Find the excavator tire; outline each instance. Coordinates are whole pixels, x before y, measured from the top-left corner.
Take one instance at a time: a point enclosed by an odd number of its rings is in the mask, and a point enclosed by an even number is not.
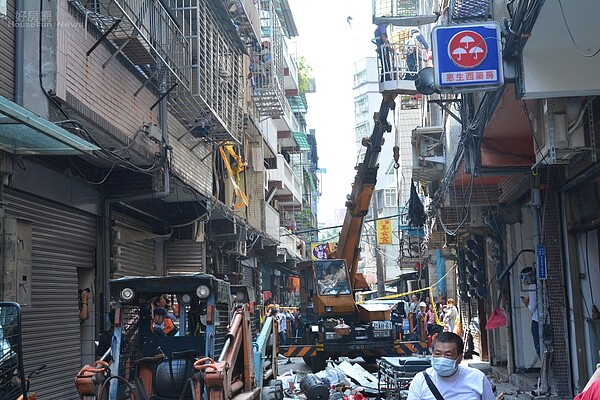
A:
[[[283,382],[278,379],[268,380],[267,385],[270,387],[274,387],[276,390],[278,397],[278,399],[283,399],[284,395]]]
[[[312,357],[307,357],[310,359],[310,363],[307,363],[313,373],[316,373],[325,369],[327,365],[327,361],[325,355],[321,354],[317,351],[317,355]]]
[[[368,364],[376,364],[377,362],[377,357],[371,356],[362,356],[363,360]]]
[[[262,388],[261,393],[261,400],[282,400],[283,398],[283,393],[279,393],[276,387],[271,386],[267,386]]]
[[[312,357],[308,356],[303,356],[305,357],[302,357],[305,364],[310,367],[312,360],[311,362]]]

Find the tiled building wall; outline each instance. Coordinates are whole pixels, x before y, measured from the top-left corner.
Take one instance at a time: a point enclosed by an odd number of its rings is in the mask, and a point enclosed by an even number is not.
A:
[[[104,69],[103,65],[111,56],[110,46],[105,40],[87,57],[86,53],[96,42],[101,34],[90,23],[86,32],[85,25],[84,17],[73,11],[69,11],[68,1],[58,1],[57,20],[61,22],[57,28],[57,41],[56,58],[57,66],[56,93],[59,98],[65,100],[71,96],[81,103],[78,107],[83,106],[93,110],[103,119],[130,138],[145,124],[153,123],[158,125],[158,106],[150,109],[159,97],[149,89],[144,87],[135,97],[134,93],[143,85],[143,81],[136,76],[121,60],[120,56],[115,57]],[[126,143],[127,138],[117,138]]]

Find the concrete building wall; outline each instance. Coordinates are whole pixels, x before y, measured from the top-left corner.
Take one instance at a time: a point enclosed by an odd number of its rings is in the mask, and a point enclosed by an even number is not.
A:
[[[98,33],[90,24],[87,33],[84,27],[84,20],[82,16],[69,11],[68,1],[59,1],[57,9],[57,20],[63,22],[57,28],[56,65],[56,95],[63,100],[72,100],[69,96],[82,102],[78,107],[84,106],[94,110],[98,115],[130,138],[145,124],[153,123],[158,124],[158,107],[151,108],[158,98],[147,86],[134,97],[134,93],[143,85],[143,81],[121,62],[120,57],[116,57],[103,67],[112,54],[108,43],[104,41],[87,57],[86,53],[98,41]]]

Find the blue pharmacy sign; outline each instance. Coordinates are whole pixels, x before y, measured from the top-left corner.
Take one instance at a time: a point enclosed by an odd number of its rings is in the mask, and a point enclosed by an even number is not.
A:
[[[542,243],[536,246],[537,264],[537,279],[542,280],[547,279],[547,271],[546,258],[545,247]]]
[[[495,21],[477,24],[436,26],[432,32],[432,41],[434,72],[434,80],[441,93],[446,93],[492,90],[503,85],[504,81],[502,63],[500,27]]]

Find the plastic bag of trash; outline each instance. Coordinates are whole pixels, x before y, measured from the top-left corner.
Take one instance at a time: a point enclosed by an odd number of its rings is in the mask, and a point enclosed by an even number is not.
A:
[[[330,386],[336,386],[343,382],[347,382],[345,374],[334,367],[328,366],[325,370],[319,371],[316,375],[323,380],[328,381]]]

